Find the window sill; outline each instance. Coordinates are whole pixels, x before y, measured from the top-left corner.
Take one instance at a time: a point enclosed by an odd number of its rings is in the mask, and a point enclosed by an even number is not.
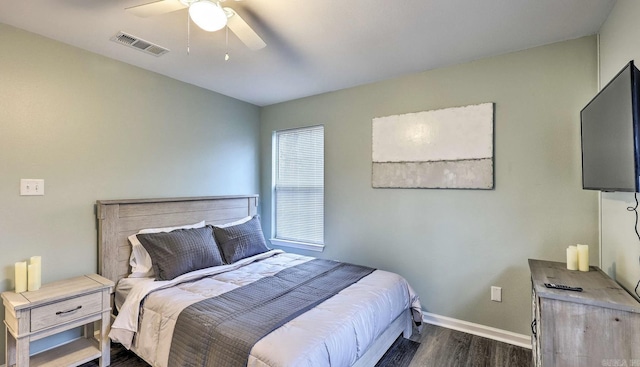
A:
[[[318,252],[323,252],[324,248],[324,244],[316,244],[301,242],[291,241],[273,238],[272,237],[269,241],[274,245],[283,247],[287,247],[300,249]]]

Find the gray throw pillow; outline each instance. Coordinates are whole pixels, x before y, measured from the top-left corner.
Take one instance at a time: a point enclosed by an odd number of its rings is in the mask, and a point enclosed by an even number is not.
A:
[[[222,228],[213,226],[214,234],[225,260],[227,264],[230,264],[244,258],[268,251],[262,230],[259,215],[255,215],[251,220],[238,225]]]
[[[185,273],[209,267],[223,265],[224,263],[213,235],[211,226],[201,228],[189,229],[180,229],[169,232],[161,233],[138,234],[137,238],[150,256],[156,280],[170,280]]]

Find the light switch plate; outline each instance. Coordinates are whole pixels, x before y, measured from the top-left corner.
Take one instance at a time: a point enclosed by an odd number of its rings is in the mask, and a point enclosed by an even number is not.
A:
[[[40,196],[44,195],[44,179],[20,179],[20,196]]]

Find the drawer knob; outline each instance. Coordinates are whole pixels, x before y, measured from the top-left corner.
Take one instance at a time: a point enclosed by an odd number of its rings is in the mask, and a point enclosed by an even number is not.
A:
[[[64,311],[60,311],[56,312],[56,315],[63,315],[71,313],[76,311],[82,308],[82,305],[80,305],[75,308],[70,310]]]

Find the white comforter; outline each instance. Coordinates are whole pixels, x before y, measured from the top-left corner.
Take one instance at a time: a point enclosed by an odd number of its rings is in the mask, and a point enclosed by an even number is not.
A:
[[[409,308],[413,309],[417,314],[421,313],[419,300],[405,279],[393,273],[377,270],[323,303],[272,332],[255,344],[250,353],[248,367],[316,366],[351,366],[396,317]],[[229,265],[205,269],[183,275],[171,281],[136,280],[112,326],[110,338],[133,350],[153,366],[166,367],[175,323],[180,312],[191,304],[253,282],[263,277],[272,275],[283,269],[311,260],[309,257],[273,250]]]

